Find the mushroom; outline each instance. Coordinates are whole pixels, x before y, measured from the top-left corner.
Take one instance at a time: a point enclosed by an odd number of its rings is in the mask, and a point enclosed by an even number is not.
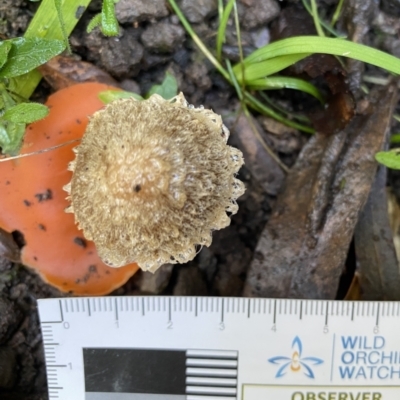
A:
[[[243,163],[242,153],[226,144],[229,134],[219,115],[202,107],[193,108],[181,94],[168,101],[156,94],[144,101],[129,99],[118,100],[110,104],[104,109],[95,113],[91,119],[80,145],[74,149],[77,158],[68,166],[73,172],[71,182],[65,186],[71,204],[66,211],[74,213],[75,219],[85,238],[94,242],[99,255],[108,266],[119,267],[135,261],[142,269],[153,272],[165,263],[184,263],[194,258],[197,246],[210,246],[212,231],[223,228],[230,224],[229,216],[237,212],[236,200],[244,191],[244,184],[234,177]]]
[[[136,263],[117,270],[110,268],[99,259],[94,244],[83,237],[82,233],[76,227],[73,216],[63,211],[68,205],[62,188],[71,178],[71,173],[67,169],[68,163],[75,158],[72,150],[74,143],[40,154],[0,163],[0,227],[9,232],[17,231],[22,234],[24,243],[21,253],[21,261],[38,272],[45,281],[65,292],[71,292],[77,295],[99,295],[108,293],[124,284],[138,269]],[[82,137],[90,115],[104,106],[97,97],[101,91],[115,88],[100,83],[82,83],[61,90],[50,96],[47,102],[50,112],[46,118],[28,126],[21,153],[34,152],[65,143]]]

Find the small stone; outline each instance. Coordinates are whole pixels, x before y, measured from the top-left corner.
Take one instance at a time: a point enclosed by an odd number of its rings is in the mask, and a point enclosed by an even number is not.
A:
[[[164,17],[168,16],[168,11],[165,0],[153,0],[149,1],[137,0],[121,0],[116,3],[115,9],[116,11],[116,17],[120,23],[131,23],[135,22],[148,21],[154,19],[160,19]]]
[[[187,80],[195,84],[197,88],[201,89],[203,91],[210,89],[212,85],[212,81],[208,75],[208,71],[206,65],[203,63],[198,63],[196,62],[191,64],[186,68],[185,73]]]
[[[121,38],[109,38],[106,45],[100,52],[100,59],[105,69],[116,78],[124,78],[129,76],[131,77],[137,75],[140,69],[140,64],[143,54],[143,47],[128,33]]]
[[[159,53],[171,53],[181,46],[185,38],[185,32],[183,28],[178,25],[174,25],[164,22],[160,22],[149,26],[145,29],[141,36],[141,40],[146,49]]]
[[[207,19],[216,14],[218,5],[216,0],[195,0],[197,1],[189,0],[180,0],[178,4],[182,12],[191,23],[198,23],[202,22]]]
[[[280,9],[278,3],[274,0],[242,0],[238,4],[238,8],[240,16],[240,20],[242,25],[244,29],[253,29],[265,25],[271,21],[279,15]]]
[[[298,132],[295,128],[289,127],[278,121],[272,118],[264,116],[260,116],[259,120],[261,124],[266,131],[276,135],[281,135],[290,133],[293,134],[298,134]]]
[[[136,76],[140,70],[143,56],[143,47],[135,38],[135,31],[133,28],[123,29],[121,27],[119,36],[108,38],[103,36],[99,30],[95,30],[85,37],[85,43],[91,54],[96,54],[96,60],[89,60],[98,62],[98,56],[100,56],[100,66],[102,67],[113,76],[120,79]]]
[[[131,79],[126,79],[121,82],[120,81],[120,86],[123,90],[135,93],[140,95],[141,94],[140,87],[137,82]]]
[[[265,46],[269,44],[270,42],[270,32],[268,28],[267,27],[263,27],[253,32],[252,35],[253,43],[256,48],[260,48]]]

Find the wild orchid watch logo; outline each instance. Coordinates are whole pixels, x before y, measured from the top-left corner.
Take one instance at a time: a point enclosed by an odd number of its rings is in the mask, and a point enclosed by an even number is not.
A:
[[[298,373],[303,372],[305,376],[314,380],[315,376],[313,371],[313,367],[322,364],[323,360],[319,358],[313,357],[302,357],[303,350],[303,346],[300,338],[297,335],[292,342],[292,349],[293,351],[291,357],[281,356],[273,357],[268,360],[270,363],[275,364],[280,366],[275,376],[277,378],[284,376],[288,372]]]

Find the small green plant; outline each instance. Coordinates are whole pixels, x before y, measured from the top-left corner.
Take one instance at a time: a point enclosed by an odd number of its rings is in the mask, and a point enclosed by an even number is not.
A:
[[[178,85],[176,80],[174,76],[170,73],[166,72],[165,78],[161,84],[152,86],[147,94],[143,97],[134,92],[115,90],[108,90],[100,93],[99,98],[104,104],[108,104],[114,101],[119,99],[134,98],[140,101],[148,98],[154,94],[158,94],[166,100],[168,100],[174,97],[178,94]]]
[[[44,118],[48,113],[48,109],[43,105],[36,103],[31,103],[10,88],[11,87],[10,80],[28,73],[51,58],[63,51],[65,47],[63,41],[37,38],[23,38],[21,37],[0,42],[0,143],[3,153],[16,154],[20,147],[21,141],[25,131],[26,124]]]
[[[28,100],[42,77],[36,68],[60,53],[69,46],[67,37],[76,24],[90,0],[71,0],[62,2],[58,0],[42,0],[40,5],[23,37],[0,41],[0,145],[2,153],[14,155],[19,151],[25,131],[26,124],[36,121],[46,116],[48,112],[47,107],[36,103],[30,103]]]
[[[99,27],[102,33],[106,36],[114,36],[118,35],[119,31],[119,27],[115,12],[115,4],[120,0],[103,0],[101,13],[94,16],[90,22],[87,28],[87,32],[90,33],[95,27]]]
[[[2,153],[14,155],[19,151],[25,130],[26,124],[36,121],[46,116],[48,112],[47,108],[40,104],[27,102],[40,80],[42,75],[35,69],[66,49],[70,50],[68,37],[91,0],[42,0],[40,5],[23,37],[0,41],[0,146]],[[103,33],[108,36],[118,35],[119,27],[115,15],[115,3],[119,0],[103,0],[101,14],[96,15],[88,26],[89,31],[98,26]]]
[[[277,75],[282,70],[312,54],[319,53],[351,58],[377,66],[395,74],[400,74],[400,59],[383,52],[367,46],[336,38],[325,37],[322,26],[329,26],[329,30],[333,31],[330,26],[322,22],[318,16],[315,0],[311,0],[311,6],[306,2],[320,36],[303,36],[284,39],[267,45],[255,51],[244,59],[241,50],[239,25],[236,7],[236,0],[229,0],[224,8],[222,0],[219,1],[220,26],[217,33],[216,58],[204,44],[195,32],[177,5],[175,0],[168,0],[171,6],[179,18],[182,24],[202,52],[230,84],[234,86],[243,105],[248,106],[264,114],[272,117],[288,125],[306,132],[313,132],[312,127],[290,120],[258,99],[252,92],[284,88],[300,90],[309,94],[321,101],[324,101],[317,88],[313,85],[300,79]],[[222,53],[222,44],[224,40],[227,22],[233,9],[234,13],[241,61],[231,68],[228,61],[225,61],[226,67],[223,66]],[[332,19],[333,23],[337,22],[343,3],[341,0]]]
[[[375,158],[379,163],[391,169],[393,169],[400,170],[400,148],[395,148],[388,151],[384,151],[376,153]]]

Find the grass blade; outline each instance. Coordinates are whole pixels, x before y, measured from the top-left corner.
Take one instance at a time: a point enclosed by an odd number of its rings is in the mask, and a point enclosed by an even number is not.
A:
[[[334,26],[338,20],[342,11],[343,6],[344,2],[344,0],[339,0],[339,2],[337,6],[331,21],[331,25]]]
[[[343,34],[341,34],[335,31],[335,29],[333,29],[333,27],[336,22],[336,21],[331,22],[331,25],[323,20],[321,19],[319,19],[320,24],[324,27],[326,31],[330,33],[334,36],[340,38],[346,38],[347,36]],[[307,1],[308,0],[303,0],[302,2],[305,8],[310,15],[313,16],[313,13],[311,8]]]
[[[317,5],[315,0],[311,0],[311,11],[314,22],[315,27],[319,36],[321,37],[325,37],[325,35],[321,25],[321,22],[318,14]],[[303,4],[305,4],[305,0],[303,0]]]
[[[181,11],[177,4],[175,0],[168,0],[169,3],[174,11],[178,17],[181,23],[184,27],[195,43],[198,47],[208,59],[221,74],[223,77],[229,81],[229,76],[228,72],[227,72],[204,44],[199,37],[192,28],[190,24]]]
[[[286,125],[300,130],[307,133],[313,133],[316,131],[309,126],[304,125],[290,120],[284,117],[280,114],[275,111],[271,108],[265,105],[249,93],[245,91],[244,96],[246,102],[250,107],[264,115],[266,115],[275,119],[280,122],[284,123]]]
[[[272,59],[251,64],[246,66],[244,76],[245,74],[245,81],[249,81],[257,79],[271,75],[277,73],[301,60],[305,58],[311,54],[291,54],[289,55],[279,56]],[[233,68],[234,71],[237,78],[240,83],[242,82],[242,70],[239,64]]]
[[[274,109],[281,113],[282,114],[287,116],[290,120],[294,119],[307,124],[310,124],[310,119],[304,115],[302,114],[296,113],[287,109],[282,106],[276,101],[269,97],[265,92],[261,91],[259,94],[262,99]]]
[[[318,99],[322,103],[324,103],[324,99],[321,94],[315,86],[310,83],[298,78],[285,77],[281,76],[277,76],[273,77],[268,77],[246,82],[246,84],[250,89],[259,90],[289,89],[293,89],[302,91],[311,95]]]
[[[347,57],[371,64],[389,71],[393,73],[400,74],[400,59],[381,51],[361,44],[354,43],[350,41],[334,38],[319,37],[311,36],[299,36],[278,41],[270,44],[259,49],[254,52],[244,60],[246,66],[276,57],[285,55],[318,53],[335,55]],[[240,70],[240,65],[237,65],[233,68],[236,75]]]
[[[226,28],[229,18],[233,8],[233,6],[236,0],[229,0],[229,1],[224,10],[221,17],[219,26],[217,34],[216,47],[217,60],[221,61],[222,53],[222,45],[225,40],[225,36]]]

